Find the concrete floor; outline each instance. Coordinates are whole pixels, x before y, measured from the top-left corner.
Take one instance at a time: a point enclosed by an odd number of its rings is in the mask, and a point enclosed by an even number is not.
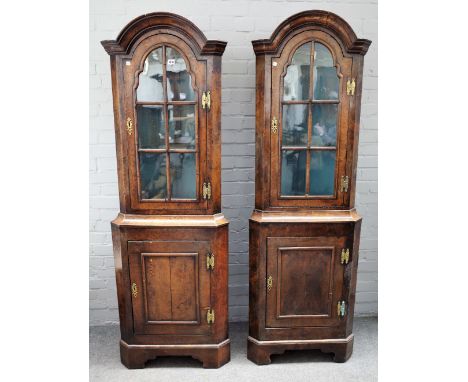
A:
[[[264,366],[258,366],[246,359],[246,341],[248,329],[247,323],[230,323],[231,353],[231,361],[219,369],[203,369],[201,363],[189,357],[164,357],[148,362],[145,369],[129,370],[120,363],[119,348],[119,328],[114,326],[108,327],[90,327],[90,381],[134,382],[147,381],[193,382],[228,381],[256,382],[297,381],[358,382],[377,381],[377,318],[355,318],[354,327],[355,338],[353,355],[346,363],[340,364],[332,362],[332,355],[324,354],[319,351],[295,351],[287,352],[282,355],[272,355],[272,364]]]

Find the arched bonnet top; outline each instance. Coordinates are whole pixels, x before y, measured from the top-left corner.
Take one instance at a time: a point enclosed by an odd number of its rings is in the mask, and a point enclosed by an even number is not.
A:
[[[190,41],[197,54],[202,55],[215,55],[219,56],[223,54],[226,44],[224,41],[212,40],[208,40],[200,29],[193,23],[184,17],[174,14],[166,12],[154,12],[136,18],[126,25],[119,34],[116,40],[107,40],[100,42],[109,55],[124,55],[129,53],[136,42],[142,36],[149,31],[168,28],[176,30]]]
[[[365,39],[358,39],[354,31],[346,21],[334,13],[318,10],[311,10],[298,13],[288,18],[279,25],[272,34],[270,39],[266,39],[251,41],[256,55],[274,54],[277,53],[283,42],[289,35],[298,33],[304,30],[308,30],[312,27],[317,27],[328,32],[336,37],[347,53],[365,55],[372,41]]]

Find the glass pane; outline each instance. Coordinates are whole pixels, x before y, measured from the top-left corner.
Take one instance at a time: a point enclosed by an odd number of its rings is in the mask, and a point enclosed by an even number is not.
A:
[[[310,65],[311,43],[307,43],[298,48],[294,54],[290,65],[289,65],[284,79],[283,100],[287,101],[294,100],[305,100],[309,99],[310,75]]]
[[[196,199],[196,176],[195,153],[171,153],[170,158],[171,194],[172,192],[171,198],[186,199]]]
[[[180,53],[173,48],[167,47],[166,50],[166,63],[167,85],[168,101],[194,101],[194,92],[191,83],[191,77],[189,73],[184,59]]]
[[[335,171],[335,166],[336,150],[311,150],[310,177],[310,195],[334,195]]]
[[[140,168],[141,190],[141,199],[164,199],[166,196],[166,153],[139,153],[140,161]]]
[[[306,167],[306,160],[307,150],[284,150],[282,153],[281,187],[281,195],[305,195]]]
[[[282,146],[306,146],[308,137],[308,105],[297,104],[295,105],[283,105],[283,116],[282,131]]]
[[[319,43],[315,43],[314,62],[314,99],[321,100],[334,100],[338,99],[339,87],[339,82],[335,66],[334,68],[333,58],[329,50],[323,45]]]
[[[195,105],[168,105],[169,133],[170,149],[195,149]]]
[[[336,146],[336,128],[338,105],[336,104],[313,104],[312,111],[312,124],[313,128],[312,133],[312,139],[311,146]]]
[[[139,82],[137,90],[137,101],[155,102],[164,101],[163,86],[163,57],[162,48],[158,48],[149,54],[145,61],[143,70],[139,77]]]
[[[162,106],[146,106],[138,105],[137,110],[138,138],[140,148],[153,148],[151,149],[165,148],[165,133],[164,112]]]

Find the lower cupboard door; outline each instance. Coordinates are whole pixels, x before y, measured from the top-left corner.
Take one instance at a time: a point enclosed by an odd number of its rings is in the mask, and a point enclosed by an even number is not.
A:
[[[344,268],[340,260],[340,255],[346,244],[347,237],[267,237],[267,271],[266,294],[266,326],[274,328],[302,327],[337,326],[343,321],[338,310],[338,304],[341,300],[344,290],[343,280],[344,276]]]
[[[128,245],[131,291],[135,334],[154,334],[158,335],[173,334],[205,335],[211,333],[211,326],[207,321],[207,313],[210,308],[210,285],[211,271],[207,269],[206,257],[210,250],[210,243],[206,241],[183,242],[171,241],[129,241]]]

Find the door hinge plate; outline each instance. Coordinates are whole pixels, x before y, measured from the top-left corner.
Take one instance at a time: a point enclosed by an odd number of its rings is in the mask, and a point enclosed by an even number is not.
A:
[[[348,192],[349,182],[349,177],[347,176],[341,176],[340,187],[340,191],[343,192]]]
[[[206,258],[206,262],[207,270],[214,270],[215,264],[215,258],[213,253],[208,253]]]
[[[338,317],[344,317],[346,313],[346,304],[344,300],[342,301],[338,301],[337,306],[337,313]]]
[[[207,314],[207,323],[210,324],[214,323],[215,321],[215,313],[213,309],[208,309]]]
[[[204,200],[210,200],[211,198],[211,183],[209,182],[204,182],[203,184],[202,191],[202,195]]]
[[[202,108],[210,110],[211,104],[211,96],[210,91],[207,91],[202,93]]]
[[[346,249],[342,249],[341,254],[341,264],[348,264],[349,260],[349,250],[347,247]]]
[[[355,86],[356,88],[355,80],[354,78],[347,80],[346,92],[347,90],[347,95],[351,95],[354,96],[355,92]]]

